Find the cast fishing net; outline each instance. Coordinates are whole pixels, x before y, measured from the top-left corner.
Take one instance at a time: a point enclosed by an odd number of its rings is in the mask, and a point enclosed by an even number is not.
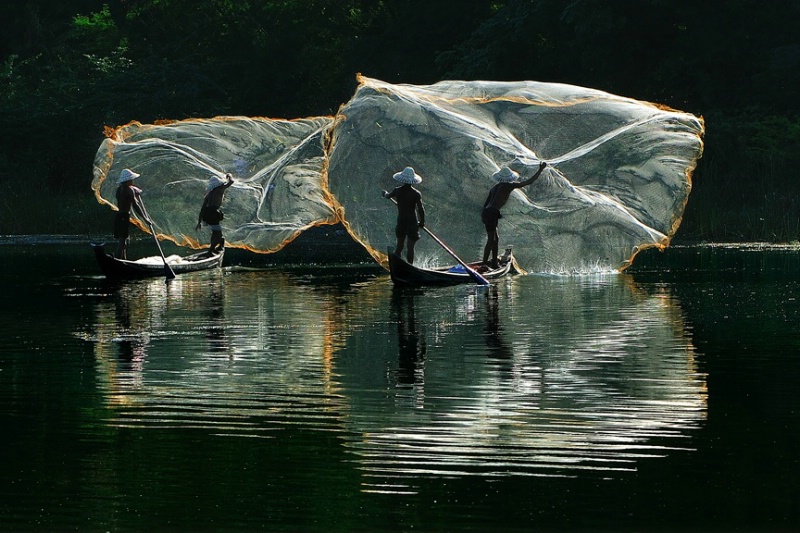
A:
[[[143,175],[137,180],[159,232],[181,244],[200,245],[193,231],[208,175],[231,172],[237,181],[225,196],[223,227],[228,245],[263,252],[275,252],[309,226],[341,222],[378,262],[386,265],[386,247],[394,247],[395,206],[380,195],[396,185],[391,175],[410,165],[424,178],[419,186],[425,206],[427,227],[465,260],[480,259],[486,237],[479,213],[493,183],[490,176],[516,158],[522,163],[515,168],[526,179],[544,159],[549,165],[535,183],[515,191],[503,209],[500,224],[500,251],[510,244],[521,267],[532,272],[586,272],[624,269],[642,248],[666,246],[677,229],[691,188],[691,175],[702,152],[703,121],[690,114],[590,89],[562,84],[531,82],[444,81],[430,86],[395,85],[360,76],[358,90],[335,116],[291,121],[238,118],[217,118],[148,126],[134,123],[115,130],[97,152],[94,187],[99,200],[112,205],[118,171],[128,167]],[[450,264],[454,260],[424,233],[417,246],[415,264]]]
[[[444,81],[430,86],[392,85],[364,77],[354,97],[341,109],[332,133],[328,187],[339,205],[340,215],[351,232],[381,262],[387,246],[394,242],[395,207],[381,197],[380,190],[393,188],[392,174],[410,165],[424,178],[419,186],[426,210],[426,225],[464,260],[480,259],[486,239],[480,215],[483,203],[493,183],[490,176],[517,157],[527,165],[519,172],[525,179],[533,174],[541,159],[550,164],[535,183],[514,192],[502,212],[499,228],[501,254],[505,245],[512,245],[516,259],[525,270],[537,272],[579,272],[625,268],[640,249],[666,246],[678,227],[691,187],[690,176],[702,151],[703,122],[692,115],[585,88],[560,84],[529,82]],[[415,263],[453,263],[452,259],[435,242],[423,236],[417,246]]]
[[[190,120],[151,125],[134,122],[113,130],[98,150],[95,160],[93,188],[99,201],[114,206],[118,175],[122,169],[129,168],[142,175],[133,183],[143,190],[142,199],[158,233],[180,244],[197,248],[210,237],[207,229],[195,230],[209,178],[231,173],[236,183],[225,192],[222,224],[227,245],[263,252],[277,251],[311,225],[335,223],[336,218],[322,186],[325,132],[332,122],[330,116],[289,121],[258,118],[219,117],[206,120]]]

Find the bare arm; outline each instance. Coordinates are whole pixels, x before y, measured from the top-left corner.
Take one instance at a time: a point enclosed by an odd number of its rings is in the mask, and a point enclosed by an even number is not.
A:
[[[546,161],[541,161],[540,165],[538,169],[535,174],[526,180],[519,182],[515,184],[515,188],[523,187],[529,185],[538,179],[544,169],[547,165]]]

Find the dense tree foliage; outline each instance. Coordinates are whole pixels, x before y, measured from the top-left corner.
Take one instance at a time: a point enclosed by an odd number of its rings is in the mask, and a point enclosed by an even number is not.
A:
[[[800,122],[795,101],[800,78],[800,6],[796,0],[701,2],[693,0],[570,0],[138,0],[17,0],[0,4],[0,192],[19,195],[19,181],[49,188],[53,194],[86,194],[93,157],[107,125],[227,114],[292,118],[332,113],[354,93],[356,72],[391,82],[432,83],[446,78],[553,81],[586,86],[665,105],[704,116],[707,127],[707,150],[700,166],[682,231],[689,239],[797,239],[800,187],[795,169],[800,159]],[[8,227],[11,220],[0,213],[0,226]]]

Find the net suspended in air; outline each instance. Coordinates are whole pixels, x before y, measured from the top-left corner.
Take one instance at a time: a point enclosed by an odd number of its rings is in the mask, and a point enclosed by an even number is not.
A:
[[[514,192],[502,211],[499,231],[501,249],[510,244],[521,267],[530,272],[577,272],[617,270],[627,267],[637,252],[648,247],[665,247],[678,228],[691,187],[691,175],[702,153],[703,121],[690,114],[590,89],[562,84],[531,82],[445,81],[429,86],[397,85],[359,76],[359,87],[351,100],[342,106],[335,117],[320,117],[293,121],[223,117],[150,126],[133,123],[117,129],[98,150],[93,186],[100,201],[112,205],[118,171],[128,167],[142,174],[138,182],[159,232],[181,244],[200,246],[192,232],[208,176],[231,172],[237,182],[226,194],[223,223],[227,245],[263,252],[276,252],[309,226],[339,222],[384,266],[386,246],[393,246],[396,208],[380,194],[397,185],[390,177],[408,165],[424,178],[419,186],[425,206],[427,226],[465,260],[480,259],[486,238],[480,215],[494,172],[516,159],[523,163],[515,169],[526,179],[544,159],[549,165],[535,183]],[[416,248],[417,264],[449,264],[453,259],[424,233]]]
[[[93,188],[98,201],[115,207],[115,191],[120,170],[129,167],[141,175],[134,183],[143,190],[142,198],[159,234],[179,244],[197,248],[208,238],[208,231],[195,232],[195,228],[209,178],[231,173],[236,183],[227,190],[222,208],[224,215],[222,224],[227,245],[262,252],[275,252],[312,225],[336,223],[336,217],[321,182],[325,163],[324,142],[326,132],[332,122],[331,116],[294,120],[236,117],[218,117],[213,119],[176,121],[155,125],[145,125],[134,122],[113,130],[99,148],[95,159]]]
[[[394,186],[391,174],[411,165],[424,180],[418,187],[425,203],[427,225],[464,259],[481,258],[486,236],[480,215],[494,173],[517,157],[527,164],[521,177],[530,177],[543,159],[549,164],[537,182],[515,191],[503,210],[499,228],[501,249],[510,243],[522,268],[536,272],[581,272],[625,268],[640,249],[667,245],[679,224],[691,187],[691,174],[702,151],[703,121],[692,115],[585,88],[553,83],[522,82],[446,81],[428,86],[394,85],[363,77],[354,97],[341,109],[332,132],[328,186],[350,231],[382,262],[387,243],[393,242],[395,209],[378,193]],[[415,253],[421,262],[453,262],[432,240],[422,238]]]

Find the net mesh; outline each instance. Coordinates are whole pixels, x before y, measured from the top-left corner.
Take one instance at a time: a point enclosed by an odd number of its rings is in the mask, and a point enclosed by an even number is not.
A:
[[[225,192],[223,227],[227,245],[262,252],[276,252],[312,225],[336,223],[336,217],[321,183],[325,161],[324,144],[325,134],[333,120],[328,116],[293,121],[238,117],[219,117],[206,120],[190,120],[148,125],[133,122],[109,132],[96,155],[93,186],[98,201],[115,207],[115,191],[120,170],[128,167],[141,175],[134,183],[143,190],[142,200],[159,234],[179,244],[197,248],[210,237],[204,228],[199,234],[195,229],[209,178],[231,172],[236,183]]]
[[[628,265],[637,251],[650,246],[666,246],[677,228],[691,188],[691,173],[702,152],[703,121],[691,115],[589,89],[554,83],[520,82],[445,81],[429,86],[393,85],[364,77],[355,95],[340,111],[333,133],[328,185],[350,230],[380,262],[387,244],[393,242],[395,209],[378,193],[395,185],[390,176],[410,165],[424,178],[419,186],[426,209],[426,225],[464,259],[481,258],[486,235],[479,214],[492,184],[491,175],[517,157],[527,164],[522,177],[532,176],[541,159],[550,164],[535,183],[514,192],[503,210],[499,228],[501,248],[513,244],[515,257],[525,270],[539,272],[579,272],[621,269]],[[453,262],[433,240],[422,238],[415,251],[420,263]]]
[[[228,245],[260,252],[276,252],[309,226],[339,222],[385,267],[387,246],[394,246],[395,206],[380,195],[398,184],[390,177],[410,165],[424,178],[419,188],[426,208],[426,226],[466,261],[481,258],[486,237],[479,213],[493,183],[490,176],[517,157],[523,164],[520,175],[530,177],[543,159],[549,164],[539,179],[527,187],[515,190],[502,212],[499,230],[501,250],[510,244],[522,269],[535,272],[583,272],[625,269],[640,249],[666,246],[677,229],[691,188],[691,175],[703,150],[704,125],[701,117],[583,87],[537,82],[444,81],[428,86],[399,85],[359,76],[359,88],[335,116],[291,121],[234,117],[184,121],[150,126],[133,123],[114,130],[97,153],[93,186],[99,200],[112,206],[118,171],[128,167],[143,175],[136,181],[145,191],[145,202],[161,234],[179,243],[197,248],[202,240],[192,232],[209,175],[231,172],[237,181],[225,196],[223,227]],[[425,235],[417,244],[415,265],[452,264],[452,256]]]

